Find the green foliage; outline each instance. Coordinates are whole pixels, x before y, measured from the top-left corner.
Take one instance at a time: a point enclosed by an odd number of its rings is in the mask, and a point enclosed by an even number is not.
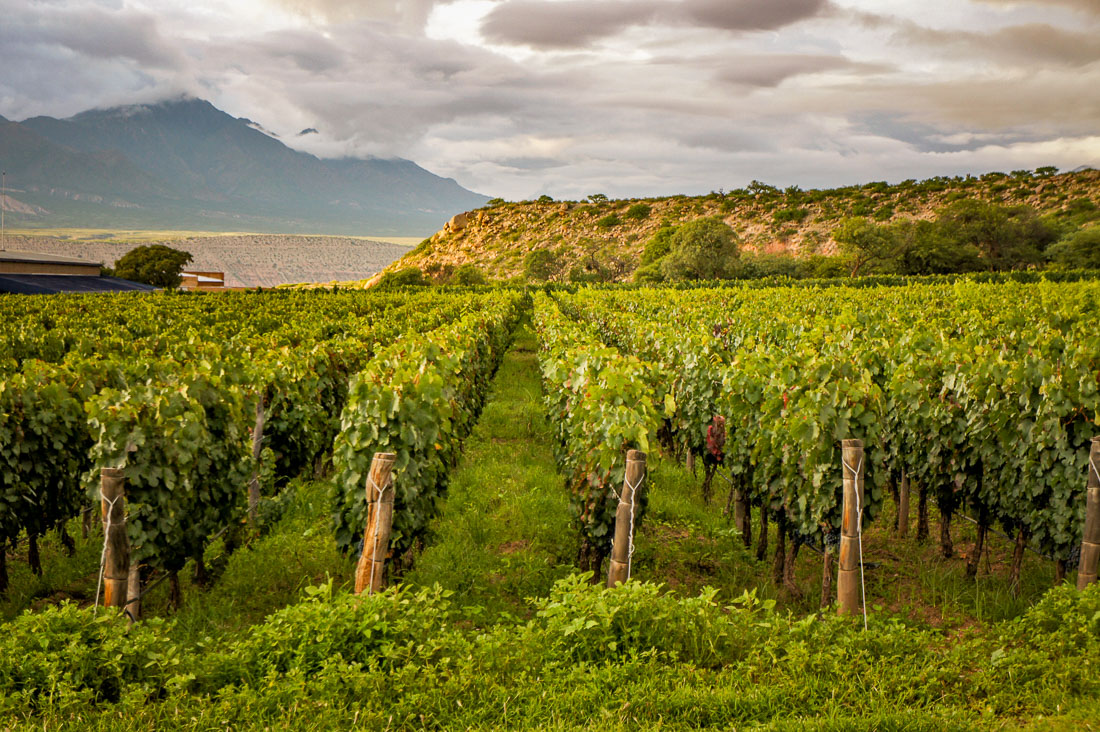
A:
[[[483,272],[475,265],[471,263],[467,263],[456,268],[450,278],[448,284],[469,286],[478,285],[487,285],[488,281]]]
[[[127,628],[127,621],[113,609],[102,609],[98,615],[68,602],[36,613],[25,613],[6,625],[0,637],[0,714],[10,721],[18,716],[36,714],[65,714],[117,703],[130,703],[138,706],[161,695],[178,683],[171,680],[181,662],[181,652],[164,635],[161,623],[154,621]]]
[[[699,279],[723,279],[731,277],[736,271],[739,250],[737,237],[731,228],[719,219],[699,219],[682,225],[675,230],[670,239],[670,252],[661,264],[663,274],[670,280]]]
[[[115,264],[114,276],[163,288],[170,289],[178,287],[181,281],[180,273],[185,265],[193,260],[191,254],[163,245],[155,244],[139,246],[123,255]]]
[[[975,271],[982,268],[980,253],[974,245],[956,240],[933,221],[899,221],[892,225],[890,230],[896,240],[895,258],[892,268],[900,274],[923,275]]]
[[[647,204],[639,202],[631,205],[624,214],[625,218],[633,220],[643,220],[648,218],[651,214],[652,208]]]
[[[523,272],[526,278],[535,282],[547,282],[556,280],[560,276],[563,265],[559,254],[555,251],[548,248],[541,248],[529,252],[524,259]]]
[[[1051,260],[1064,267],[1077,268],[1100,269],[1100,224],[1080,230],[1059,242],[1050,248],[1049,253]]]
[[[367,515],[367,478],[375,452],[395,453],[393,478],[395,489],[392,547],[396,556],[407,550],[423,535],[436,511],[436,500],[445,490],[448,471],[455,464],[461,443],[471,428],[486,392],[489,374],[501,356],[516,315],[520,295],[502,292],[474,313],[429,334],[410,334],[382,351],[349,383],[347,400],[341,418],[341,430],[332,449],[336,475],[332,497],[334,530],[338,548],[347,553],[360,539]]]
[[[842,254],[848,258],[850,265],[850,275],[854,277],[873,269],[885,267],[895,254],[897,243],[889,229],[863,218],[852,217],[843,220],[833,232],[833,237],[836,241]]]
[[[636,283],[653,284],[664,282],[665,278],[661,270],[660,264],[660,260],[644,265],[635,270],[633,278]]]
[[[422,271],[417,267],[413,266],[399,269],[391,270],[383,274],[376,286],[381,289],[388,289],[404,287],[420,287],[427,286],[431,284]]]
[[[599,193],[588,195],[587,199],[594,204],[599,204],[608,202],[608,198],[605,194]]]
[[[596,221],[596,225],[601,228],[612,228],[621,225],[622,220],[616,213],[612,213]]]
[[[937,222],[945,236],[961,246],[971,246],[977,249],[988,267],[992,269],[1010,269],[1042,262],[1042,253],[1057,236],[1046,223],[1036,217],[1033,210],[1025,206],[1005,207],[965,198],[950,205],[940,212]]]
[[[801,222],[807,217],[809,213],[805,208],[795,207],[788,207],[776,210],[773,215],[773,222],[777,224],[792,223],[797,223]]]
[[[536,202],[544,204],[554,202],[554,199],[548,195],[544,194],[540,195]]]
[[[540,342],[539,361],[546,393],[545,405],[556,436],[556,458],[569,490],[574,521],[582,536],[582,568],[597,571],[608,551],[615,511],[626,468],[626,451],[633,448],[646,452],[657,430],[658,406],[664,404],[652,365],[600,344],[592,333],[564,316],[547,295],[536,294],[534,319]],[[639,494],[635,521],[640,522],[644,509],[644,496]]]
[[[658,262],[671,252],[671,246],[672,238],[677,228],[671,226],[663,226],[652,236],[646,244],[641,259],[642,266],[654,264]]]
[[[88,478],[94,492],[101,468],[122,468],[124,478],[131,560],[169,571],[178,571],[189,558],[200,554],[209,537],[234,520],[243,509],[244,487],[254,469],[248,437],[254,402],[242,387],[242,369],[218,362],[193,363],[177,365],[168,363],[120,389],[105,388],[86,402],[87,424],[94,441],[91,452],[93,468]]]

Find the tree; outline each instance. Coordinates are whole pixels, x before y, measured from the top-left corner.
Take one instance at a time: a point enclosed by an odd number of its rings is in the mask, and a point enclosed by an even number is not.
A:
[[[181,272],[184,266],[193,260],[192,255],[185,251],[174,249],[165,245],[157,244],[140,246],[128,252],[115,263],[114,276],[167,289],[177,288],[181,281]]]
[[[524,260],[523,273],[531,281],[543,282],[554,280],[560,275],[562,268],[562,262],[557,253],[549,249],[538,249],[528,253]]]
[[[1081,268],[1100,269],[1100,224],[1088,228],[1082,229],[1064,239],[1049,249],[1052,261],[1062,266],[1072,268]]]
[[[670,252],[661,263],[662,272],[669,280],[728,279],[736,273],[740,253],[736,233],[720,219],[708,218],[688,222],[677,228],[670,238]]]
[[[1010,269],[1040,263],[1043,258],[1042,253],[1056,238],[1056,233],[1044,222],[1036,217],[1034,210],[1026,206],[1007,207],[966,198],[951,204],[941,211],[937,223],[943,234],[961,246],[972,245],[978,250],[989,269]]]
[[[945,234],[935,222],[903,220],[893,224],[891,228],[897,242],[895,269],[899,274],[914,275],[927,275],[973,271],[981,269],[982,265],[977,248],[970,244],[957,242]]]
[[[650,239],[646,244],[642,254],[641,263],[643,266],[653,264],[658,262],[670,253],[672,236],[676,232],[676,228],[672,226],[662,226]]]
[[[898,244],[888,226],[876,224],[862,217],[851,217],[843,220],[833,232],[833,238],[837,242],[839,250],[849,261],[850,276],[855,277],[865,273],[871,269],[884,269],[893,257]]]

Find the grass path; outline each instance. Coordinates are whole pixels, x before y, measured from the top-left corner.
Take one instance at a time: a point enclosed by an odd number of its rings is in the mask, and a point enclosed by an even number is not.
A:
[[[555,580],[570,573],[578,544],[571,529],[567,497],[553,459],[552,435],[542,410],[539,372],[535,354],[537,342],[527,323],[519,327],[515,342],[504,357],[477,425],[465,443],[462,460],[452,475],[447,495],[427,546],[402,581],[419,585],[439,584],[454,593],[455,606],[466,608],[471,617],[478,614],[523,613],[527,607],[524,598],[545,594]]]

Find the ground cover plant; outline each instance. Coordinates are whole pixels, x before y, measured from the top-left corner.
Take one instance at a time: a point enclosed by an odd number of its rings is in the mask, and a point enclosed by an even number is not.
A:
[[[436,728],[1087,729],[1099,715],[1100,589],[1075,590],[1072,557],[1059,553],[1079,542],[1087,467],[1078,451],[1096,427],[1095,283],[937,284],[871,289],[588,291],[523,296],[504,292],[289,293],[141,298],[87,313],[92,300],[20,300],[2,335],[11,349],[3,383],[20,385],[3,411],[8,422],[36,404],[101,403],[100,411],[49,410],[108,421],[141,391],[124,367],[99,365],[89,350],[129,307],[161,316],[123,320],[134,361],[144,361],[145,387],[167,398],[185,384],[201,437],[186,454],[225,456],[238,531],[215,535],[211,520],[198,544],[165,540],[139,622],[130,626],[114,609],[93,608],[103,535],[82,530],[83,492],[56,510],[69,542],[49,526],[15,524],[6,543],[10,584],[0,604],[0,717],[9,728]],[[840,475],[834,438],[858,428],[868,445],[867,512],[863,538],[867,618],[840,617],[819,590]],[[401,529],[383,593],[350,594],[365,465],[383,447],[407,452]],[[619,452],[646,448],[645,509],[638,517],[630,583],[606,590],[603,557],[577,570],[593,528],[577,505],[614,496],[622,480]],[[228,316],[246,319],[245,338],[173,352],[166,336],[198,329],[217,335]],[[157,481],[151,460],[173,440],[155,420],[141,430],[133,480]],[[981,480],[954,481],[951,495],[933,481],[935,469],[967,475],[969,453],[981,460]],[[177,459],[173,471],[191,482],[179,500],[221,496]],[[970,425],[950,456],[930,454],[953,419]],[[251,453],[256,404],[268,410],[261,458]],[[228,389],[228,418],[204,404],[203,389]],[[262,501],[248,520],[247,486],[254,471],[263,485]],[[915,510],[904,514],[893,494],[908,477]],[[52,394],[31,377],[44,368],[57,398],[35,403],[27,394]],[[57,433],[76,446],[100,441],[87,429]],[[7,456],[26,439],[0,431]],[[1029,425],[999,434],[982,421]],[[212,367],[237,369],[232,380],[214,381]],[[182,368],[182,356],[211,361],[211,367]],[[1018,476],[1036,463],[1045,466],[1042,479]],[[42,573],[30,566],[30,528]],[[153,583],[174,561],[174,582]],[[243,355],[267,368],[242,368]],[[713,416],[726,416],[722,441]],[[578,476],[589,493],[577,503]]]

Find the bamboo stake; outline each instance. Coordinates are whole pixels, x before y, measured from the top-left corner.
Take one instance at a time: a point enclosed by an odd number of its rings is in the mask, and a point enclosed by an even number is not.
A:
[[[907,472],[903,471],[899,491],[898,516],[898,525],[897,534],[899,538],[904,538],[908,536],[909,526],[910,484]]]
[[[863,455],[863,441],[856,439],[845,439],[842,443],[843,496],[838,578],[837,576],[838,614],[856,614],[860,612],[861,602],[861,560],[859,542],[864,483]]]
[[[260,470],[259,463],[262,451],[262,442],[265,419],[264,402],[262,396],[257,402],[254,427],[252,433],[252,454],[255,465],[249,485],[248,500],[248,519],[250,523],[254,524],[256,520],[258,507],[261,495],[260,486]]]
[[[1082,591],[1090,584],[1097,581],[1097,568],[1100,557],[1100,437],[1093,437],[1091,443],[1089,461],[1086,506],[1086,517],[1081,550],[1077,583],[1077,588]]]
[[[130,549],[126,523],[124,478],[122,469],[104,467],[101,471],[101,508],[104,519],[105,546],[104,555],[104,598],[103,603],[105,607],[124,607],[127,601],[129,579]]]
[[[628,450],[626,460],[626,471],[616,514],[614,537],[609,564],[607,587],[613,587],[629,579],[631,568],[631,555],[633,551],[633,541],[636,493],[645,477],[646,465],[646,453],[636,450]]]
[[[832,601],[833,571],[833,559],[832,552],[826,541],[823,541],[823,560],[822,585],[820,607],[823,608],[828,607]]]
[[[375,453],[372,460],[367,486],[368,518],[364,536],[364,547],[356,569],[355,594],[364,593],[371,594],[381,589],[385,559],[388,552],[392,524],[394,489],[391,478],[396,456],[392,453]]]

